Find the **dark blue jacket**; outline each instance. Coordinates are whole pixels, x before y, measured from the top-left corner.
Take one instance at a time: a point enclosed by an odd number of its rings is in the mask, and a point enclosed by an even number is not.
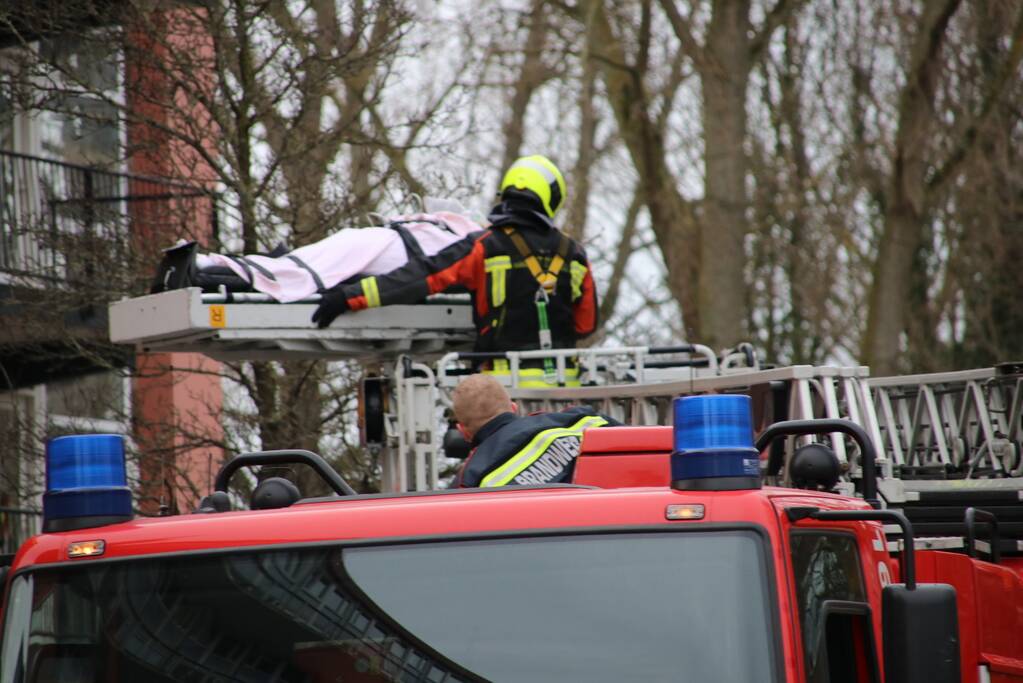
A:
[[[510,412],[499,415],[484,425],[473,438],[474,449],[460,471],[457,484],[463,487],[488,487],[515,484],[536,484],[570,482],[576,458],[580,449],[582,433],[586,428],[620,425],[613,419],[600,414],[587,407],[574,407],[558,412],[544,413],[522,417]]]

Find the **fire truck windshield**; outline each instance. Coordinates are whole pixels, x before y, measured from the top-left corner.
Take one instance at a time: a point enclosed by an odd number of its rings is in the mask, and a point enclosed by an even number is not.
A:
[[[767,554],[761,536],[745,529],[660,533],[603,533],[351,546],[307,547],[96,562],[23,572],[13,581],[6,608],[0,680],[17,682],[200,681],[522,681],[777,681],[776,616],[772,615]]]

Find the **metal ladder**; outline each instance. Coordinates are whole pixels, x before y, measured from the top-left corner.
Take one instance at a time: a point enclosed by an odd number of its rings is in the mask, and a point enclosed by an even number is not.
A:
[[[994,478],[1023,475],[1021,448],[1023,441],[1023,377],[1018,366],[1007,366],[955,372],[875,378],[868,382],[875,396],[877,412],[881,420],[884,449],[906,478],[946,476],[950,478]]]
[[[950,550],[963,549],[971,555],[981,552],[996,560],[999,554],[1023,554],[1023,410],[1023,369],[1017,364],[1005,364],[996,367],[954,372],[869,379],[881,425],[883,450],[895,465],[896,478],[880,481],[880,487],[890,506],[900,508],[913,524],[918,546]],[[978,539],[976,523],[981,522],[988,539]]]
[[[864,367],[798,366],[762,370],[750,346],[718,355],[703,345],[688,345],[668,348],[628,347],[516,352],[486,355],[507,359],[512,372],[503,378],[511,396],[525,412],[559,410],[572,405],[587,405],[630,426],[668,424],[671,401],[676,396],[709,393],[748,393],[754,397],[755,417],[763,426],[778,419],[843,418],[862,424],[876,445],[881,476],[891,476],[892,465],[881,445],[881,433]],[[389,448],[383,459],[384,489],[397,491],[431,489],[438,485],[442,453],[436,427],[443,423],[445,409],[450,409],[450,390],[484,358],[476,353],[450,353],[433,366],[399,359],[394,372],[395,399],[386,421]],[[555,359],[561,381],[570,358],[579,360],[581,387],[521,388],[516,374],[522,363],[546,357]],[[851,479],[859,476],[859,453],[841,433],[833,433],[827,438]]]

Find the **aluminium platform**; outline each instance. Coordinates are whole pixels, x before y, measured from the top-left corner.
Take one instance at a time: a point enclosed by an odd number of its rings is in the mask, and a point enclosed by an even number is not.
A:
[[[197,352],[224,361],[321,359],[373,361],[393,359],[400,354],[412,354],[422,357],[469,349],[475,336],[468,296],[441,295],[419,305],[397,305],[342,314],[327,328],[319,329],[310,321],[318,297],[295,303],[279,304],[260,294],[208,294],[197,288],[187,288],[117,301],[109,306],[109,338],[115,343],[134,345],[139,352]]]

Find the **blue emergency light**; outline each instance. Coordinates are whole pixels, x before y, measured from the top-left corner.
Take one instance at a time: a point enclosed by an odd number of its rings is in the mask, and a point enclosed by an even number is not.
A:
[[[43,497],[43,531],[48,532],[63,531],[93,527],[129,520],[133,516],[131,494],[126,478],[124,438],[120,435],[102,434],[61,436],[50,440],[46,447],[46,491]]]
[[[731,490],[760,488],[759,453],[754,447],[754,438],[752,426],[751,399],[746,395],[729,394],[682,397],[673,400],[674,447],[671,459],[672,488],[688,490]]]

